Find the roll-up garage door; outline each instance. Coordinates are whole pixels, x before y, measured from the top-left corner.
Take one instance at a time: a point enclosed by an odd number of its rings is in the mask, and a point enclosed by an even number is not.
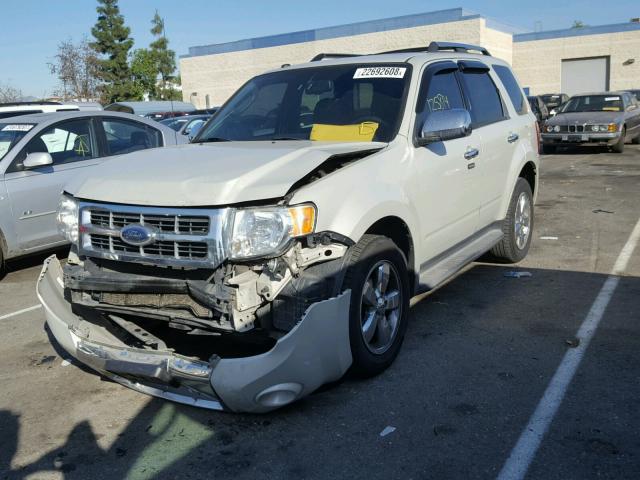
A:
[[[609,57],[598,57],[593,58],[562,60],[561,80],[562,92],[570,96],[581,93],[607,91],[609,88]]]

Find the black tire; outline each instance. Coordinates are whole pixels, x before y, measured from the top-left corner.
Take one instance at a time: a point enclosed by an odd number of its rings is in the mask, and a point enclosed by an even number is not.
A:
[[[383,236],[366,234],[350,251],[343,286],[344,290],[351,289],[351,299],[349,319],[349,332],[353,361],[351,371],[355,374],[362,377],[369,377],[379,374],[392,364],[400,349],[406,331],[408,320],[410,295],[408,270],[405,256],[392,240]],[[362,329],[363,322],[362,305],[363,291],[365,284],[369,279],[373,268],[381,262],[386,262],[394,267],[397,278],[397,289],[401,295],[399,302],[400,308],[395,335],[391,337],[390,345],[383,353],[373,353],[367,345]]]
[[[612,146],[612,151],[616,153],[623,153],[624,151],[625,145],[626,129],[627,128],[623,127],[620,138],[618,142]]]
[[[638,134],[632,141],[632,143],[638,145],[636,144],[640,144],[640,134]]]
[[[529,250],[532,238],[532,234],[534,225],[534,212],[533,197],[530,185],[524,178],[520,177],[517,181],[511,198],[507,214],[502,224],[502,230],[504,235],[501,241],[492,248],[491,255],[498,261],[502,263],[516,263],[525,258]],[[530,207],[530,218],[529,233],[525,243],[522,248],[519,247],[516,238],[516,210],[519,198],[522,194],[527,195]]]
[[[543,143],[542,149],[542,153],[545,154],[549,155],[551,154],[555,154],[557,150],[557,147],[554,145],[544,145]]]
[[[2,279],[3,278],[5,273],[6,273],[5,266],[5,262],[3,253],[1,244],[0,247],[0,279]]]

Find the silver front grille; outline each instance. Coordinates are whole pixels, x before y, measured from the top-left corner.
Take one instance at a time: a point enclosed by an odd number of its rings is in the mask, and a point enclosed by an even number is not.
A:
[[[230,209],[185,209],[116,205],[81,202],[80,207],[80,253],[86,256],[157,265],[193,268],[215,268],[227,258],[225,238],[230,215]],[[124,241],[121,236],[122,229],[129,225],[143,225],[154,233],[154,241],[143,246],[132,245]]]

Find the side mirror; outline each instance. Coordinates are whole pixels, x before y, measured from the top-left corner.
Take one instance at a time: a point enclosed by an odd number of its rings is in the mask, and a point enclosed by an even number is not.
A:
[[[193,126],[188,133],[188,137],[190,141],[197,135],[202,128],[205,122],[201,122]]]
[[[35,152],[27,155],[27,156],[23,163],[24,168],[28,169],[51,165],[53,164],[53,160],[50,154],[45,152]]]
[[[465,109],[451,109],[449,110],[442,110],[431,112],[428,116],[423,125],[417,140],[418,146],[424,146],[432,143],[460,138],[469,136],[472,132],[471,118],[469,112]]]

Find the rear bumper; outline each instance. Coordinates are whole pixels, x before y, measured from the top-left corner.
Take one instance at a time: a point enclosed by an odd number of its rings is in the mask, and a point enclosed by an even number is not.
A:
[[[605,145],[613,145],[619,141],[621,134],[620,132],[613,133],[542,133],[542,140],[544,145],[573,145],[582,144]]]
[[[48,326],[59,344],[71,355],[94,370],[132,389],[151,395],[182,403],[205,408],[259,413],[269,411],[292,402],[309,394],[323,384],[341,378],[352,363],[348,327],[350,290],[336,297],[315,303],[310,306],[299,323],[267,352],[256,356],[228,359],[214,357],[208,362],[190,358],[168,351],[130,348],[115,336],[96,319],[83,318],[72,312],[71,304],[65,299],[62,268],[56,257],[52,256],[45,261],[37,286],[38,297],[44,308]]]

